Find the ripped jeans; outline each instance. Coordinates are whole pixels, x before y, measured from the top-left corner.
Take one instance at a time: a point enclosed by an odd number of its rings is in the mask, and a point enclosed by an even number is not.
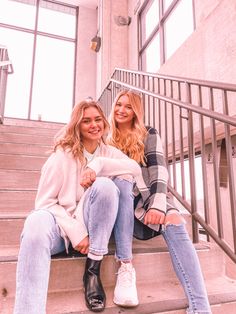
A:
[[[185,292],[186,296],[188,300],[189,306],[186,313],[191,314],[212,314],[210,307],[203,277],[198,257],[194,247],[186,229],[185,224],[170,224],[163,227],[161,232],[167,244],[170,254],[172,262],[175,272],[181,283]]]
[[[48,210],[40,209],[34,211],[27,217],[22,234],[17,266],[16,287],[16,296],[15,301],[14,314],[45,314],[51,260],[51,256],[65,250],[65,243],[61,235],[59,227],[53,215]],[[116,246],[116,255],[121,260],[132,259],[133,208],[133,197],[132,192],[133,184],[127,181],[116,178],[112,179],[100,177],[96,179],[90,190],[84,204],[84,219],[89,232],[90,240],[90,252],[102,255],[106,254],[108,250],[108,244],[112,229],[114,231]],[[63,276],[60,280],[63,280]]]

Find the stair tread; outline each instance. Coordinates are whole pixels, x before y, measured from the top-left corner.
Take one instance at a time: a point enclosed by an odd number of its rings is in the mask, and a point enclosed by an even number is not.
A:
[[[57,122],[42,121],[34,120],[30,120],[17,118],[17,119],[5,117],[3,126],[12,127],[24,127],[28,128],[53,129],[58,129],[65,125],[65,123]]]
[[[104,313],[115,314],[124,313],[142,314],[161,313],[175,310],[174,314],[181,313],[176,311],[186,308],[187,305],[183,290],[176,280],[170,280],[172,281],[167,281],[160,286],[157,282],[151,284],[145,283],[137,283],[140,304],[136,308],[130,309],[120,308],[112,302],[114,286],[105,287],[107,298],[107,305]],[[71,291],[53,292],[48,295],[47,309],[47,314],[87,314],[91,313],[86,307],[84,301],[84,294],[82,289]],[[222,276],[206,280],[206,285],[210,302],[212,305],[220,303],[233,302],[236,292],[236,281],[230,280],[226,277]],[[13,306],[13,298],[4,298],[2,314],[10,314]],[[211,309],[215,309],[213,305]]]
[[[144,254],[161,253],[168,252],[167,246],[161,237],[157,238],[159,239],[155,239],[155,242],[147,241],[141,241],[134,239],[133,244],[133,251],[134,255],[137,254]],[[19,250],[19,244],[17,245],[0,245],[0,262],[17,261],[17,257]],[[194,245],[197,251],[202,251],[212,249],[216,246],[212,243],[199,243]],[[69,259],[72,255],[73,259],[76,254],[76,253],[73,249],[68,256],[65,252],[54,257],[55,258],[60,258],[65,259]],[[114,247],[114,243],[112,241],[109,245],[109,255],[113,254],[115,249]],[[83,255],[77,255],[81,257],[85,257]]]

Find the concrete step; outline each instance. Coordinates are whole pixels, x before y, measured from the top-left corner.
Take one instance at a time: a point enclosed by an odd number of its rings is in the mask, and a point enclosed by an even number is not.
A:
[[[0,135],[0,143],[19,143],[32,144],[49,145],[53,145],[53,138],[52,136],[48,136],[36,134],[24,134],[1,132]]]
[[[40,129],[43,128],[50,129],[54,129],[58,130],[59,129],[65,125],[64,123],[55,122],[51,122],[35,120],[30,120],[15,118],[4,118],[4,126],[15,126],[19,127],[36,128]]]
[[[0,154],[0,169],[17,170],[41,170],[42,166],[45,162],[47,158],[48,157],[36,156],[20,155],[8,154]]]
[[[149,314],[153,313],[172,314],[184,314],[187,303],[183,291],[176,278],[168,278],[167,273],[164,281],[155,275],[156,280],[152,280],[152,282],[142,282],[138,280],[139,272],[136,265],[137,277],[137,285],[140,304],[134,309],[126,309],[118,307],[112,303],[114,287],[114,282],[105,282],[104,277],[110,272],[116,270],[109,267],[108,262],[110,257],[105,257],[102,267],[102,272],[101,276],[103,281],[107,297],[107,306],[104,313],[115,314],[126,313]],[[79,273],[73,273],[73,281],[75,289],[70,291],[66,290],[62,291],[50,291],[48,295],[47,314],[87,314],[91,313],[86,307],[84,301],[84,293],[81,285],[82,281],[82,276],[84,268],[84,259],[81,269],[78,268]],[[235,313],[235,309],[236,281],[231,280],[223,276],[209,278],[205,280],[213,314],[231,314]],[[8,314],[12,313],[14,297],[5,287],[1,296],[0,311],[3,314]],[[61,282],[68,283],[68,270],[63,268],[56,281],[61,286]],[[58,262],[53,259],[51,277],[53,273],[54,264]],[[136,256],[134,256],[134,263],[135,265]],[[74,263],[79,262],[75,258]],[[110,276],[115,276],[111,272]]]
[[[20,235],[22,231],[25,219],[23,218],[13,218],[9,219],[5,218],[4,219],[0,219],[0,231],[1,245],[15,245],[19,244],[20,239]]]
[[[26,216],[29,212],[31,210],[34,208],[34,203],[36,194],[36,190],[26,191],[17,191],[7,190],[1,191],[0,189],[0,216],[7,214],[9,219],[12,215],[14,217],[18,215],[21,215]]]
[[[48,152],[50,152],[52,148],[52,146],[40,145],[35,144],[31,143],[32,144],[13,143],[1,143],[0,148],[0,153],[3,154],[11,154],[20,155],[20,154],[32,156],[47,156],[48,154]]]
[[[63,127],[63,124],[55,125],[54,124],[53,128],[48,126],[48,125],[45,126],[43,125],[39,122],[33,126],[9,125],[0,125],[0,132],[7,133],[27,134],[36,135],[41,135],[54,137],[57,132]]]
[[[40,171],[38,170],[31,171],[27,170],[8,170],[0,169],[0,179],[1,177],[0,184],[0,190],[29,190],[33,190],[37,188],[39,180],[40,175]]]
[[[173,285],[177,285],[177,279],[172,267],[170,257],[164,242],[160,239],[155,239],[156,243],[161,243],[157,246],[154,245],[154,241],[146,244],[146,241],[136,244],[137,240],[134,241],[133,249],[134,257],[133,261],[137,274],[137,281],[140,286],[148,282],[150,286],[159,281],[161,287],[163,282],[173,282]],[[72,252],[71,257],[61,254],[56,257],[52,260],[50,281],[49,286],[49,292],[73,291],[78,289],[82,289],[82,278],[85,260],[80,254]],[[0,281],[2,289],[7,293],[8,297],[14,297],[15,291],[15,275],[18,250],[18,246],[10,247],[6,245],[1,245],[0,250]],[[205,280],[210,280],[223,275],[224,268],[222,255],[219,250],[213,244],[197,244],[196,248],[202,267]],[[106,256],[102,264],[102,275],[104,286],[114,285],[116,280],[117,264],[114,258],[114,245],[112,242],[109,247],[109,252],[111,255]],[[215,256],[218,256],[217,261]],[[143,270],[145,266],[145,271]]]

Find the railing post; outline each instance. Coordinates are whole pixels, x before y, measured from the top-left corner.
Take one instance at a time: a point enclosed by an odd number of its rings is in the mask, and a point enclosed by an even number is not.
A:
[[[193,216],[197,211],[196,187],[195,174],[195,164],[194,160],[195,156],[194,147],[193,126],[193,115],[191,110],[188,110],[188,143],[189,149],[188,147],[189,153],[189,166],[190,184],[191,206],[191,210]],[[193,218],[192,220],[192,232],[193,242],[195,243],[199,242],[199,239],[198,224]],[[191,104],[191,97],[190,84],[186,82],[185,84],[186,86],[186,102],[190,104]]]

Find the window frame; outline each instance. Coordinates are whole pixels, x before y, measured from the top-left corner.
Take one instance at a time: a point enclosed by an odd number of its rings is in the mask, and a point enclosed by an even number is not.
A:
[[[29,29],[24,27],[18,26],[11,24],[0,23],[0,27],[14,30],[22,32],[29,33],[33,35],[33,49],[31,63],[31,75],[30,86],[28,106],[28,111],[26,119],[31,120],[32,101],[33,91],[34,76],[35,62],[36,52],[37,36],[44,36],[48,38],[52,38],[61,40],[66,41],[73,42],[75,46],[74,55],[73,88],[73,92],[71,108],[72,109],[74,105],[75,101],[75,96],[76,74],[77,55],[78,33],[78,25],[79,7],[77,6],[63,3],[52,0],[36,0],[34,5],[36,6],[35,20],[35,24],[34,29]],[[58,35],[51,33],[44,32],[37,29],[39,17],[40,4],[44,3],[43,2],[54,5],[58,5],[62,7],[66,7],[69,10],[75,11],[75,34],[74,38]],[[20,2],[24,3],[24,1],[16,0]]]
[[[159,0],[159,21],[143,44],[142,33],[142,27],[143,23],[142,20],[144,12],[147,11],[153,2],[153,0],[145,0],[138,13],[138,66],[139,70],[144,71],[142,60],[142,55],[145,51],[156,35],[159,33],[160,37],[160,49],[159,53],[160,57],[160,67],[167,61],[166,54],[166,50],[164,26],[165,22],[168,18],[173,12],[177,6],[182,0],[172,0],[172,2],[164,12],[164,0]],[[195,11],[194,0],[192,0],[193,27],[193,31],[196,29],[195,20]]]

